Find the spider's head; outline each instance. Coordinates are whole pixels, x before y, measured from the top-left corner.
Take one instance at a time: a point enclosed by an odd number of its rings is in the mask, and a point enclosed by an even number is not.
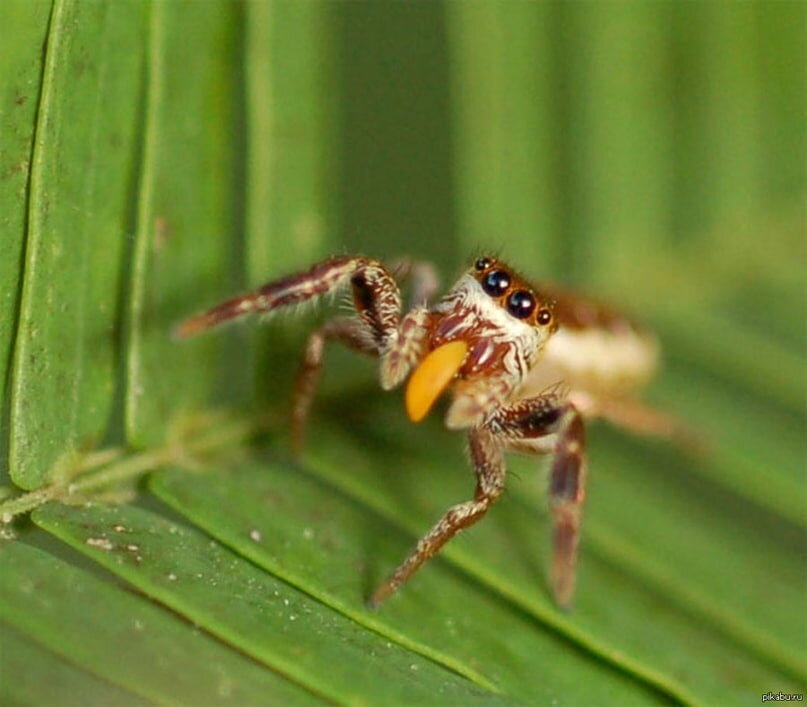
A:
[[[540,332],[542,340],[548,338],[557,328],[553,312],[554,301],[539,292],[508,266],[495,258],[488,256],[481,256],[475,260],[473,266],[467,273],[467,278],[473,278],[478,284],[479,289],[500,309],[507,313],[511,318],[534,328]],[[481,310],[491,312],[490,308],[483,304]],[[477,299],[484,302],[484,296]]]
[[[414,422],[422,419],[442,392],[456,379],[483,385],[495,379],[513,390],[525,377],[538,358],[538,354],[557,327],[553,311],[554,302],[494,256],[483,256],[478,258],[434,309],[437,318],[431,333],[430,352],[421,360],[409,381],[406,397],[408,414]]]

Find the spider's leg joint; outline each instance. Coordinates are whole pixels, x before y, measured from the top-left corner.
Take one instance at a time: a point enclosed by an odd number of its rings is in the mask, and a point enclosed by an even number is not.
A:
[[[395,593],[425,562],[432,557],[452,538],[464,529],[476,523],[499,497],[504,489],[505,467],[501,448],[490,433],[481,429],[475,429],[470,432],[469,440],[471,457],[477,477],[477,484],[474,499],[451,507],[423,538],[418,543],[416,547],[404,561],[376,591],[367,603],[374,608]]]
[[[562,607],[570,606],[574,594],[577,558],[585,490],[586,465],[585,460],[585,429],[582,416],[572,404],[558,398],[553,394],[545,394],[512,403],[494,411],[485,420],[485,426],[502,439],[506,448],[534,454],[553,453],[549,485],[549,499],[553,524],[551,582],[556,601]]]

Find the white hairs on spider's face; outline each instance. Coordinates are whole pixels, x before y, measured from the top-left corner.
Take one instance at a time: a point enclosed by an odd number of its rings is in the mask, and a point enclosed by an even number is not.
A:
[[[478,281],[471,275],[465,273],[433,310],[442,314],[450,312],[458,305],[467,307],[477,321],[487,324],[494,330],[492,337],[495,342],[514,341],[528,360],[534,360],[534,356],[544,345],[551,334],[547,328],[533,326],[509,313],[484,291]]]

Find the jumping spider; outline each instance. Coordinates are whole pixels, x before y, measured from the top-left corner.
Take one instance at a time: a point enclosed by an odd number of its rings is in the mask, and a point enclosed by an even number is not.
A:
[[[477,479],[474,499],[451,507],[371,597],[373,607],[388,598],[452,537],[481,518],[502,493],[505,482],[505,453],[513,451],[552,455],[549,492],[553,527],[551,581],[557,604],[568,607],[573,597],[586,474],[584,417],[600,415],[643,432],[665,432],[666,420],[646,410],[624,393],[651,376],[657,360],[655,341],[621,318],[579,297],[532,286],[495,256],[479,257],[445,296],[433,305],[426,304],[438,286],[430,268],[422,264],[405,262],[396,269],[412,279],[414,306],[405,314],[394,270],[375,260],[356,255],[335,257],[316,264],[308,270],[267,284],[254,291],[229,300],[182,323],[176,333],[184,339],[222,322],[251,313],[266,313],[331,294],[349,284],[357,316],[333,318],[309,336],[296,386],[292,419],[293,441],[299,446],[321,368],[325,341],[336,340],[355,350],[380,358],[380,386],[388,391],[409,378],[405,394],[406,411],[413,422],[422,421],[442,392],[451,387],[453,398],[444,420],[449,430],[467,430],[471,459]]]

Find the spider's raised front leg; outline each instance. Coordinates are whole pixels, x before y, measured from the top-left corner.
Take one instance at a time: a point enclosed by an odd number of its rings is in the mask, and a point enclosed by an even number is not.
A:
[[[380,262],[361,256],[339,256],[317,263],[308,270],[266,284],[255,290],[225,301],[203,313],[187,319],[176,329],[176,337],[183,338],[193,336],[220,323],[254,313],[269,314],[279,309],[302,304],[336,292],[349,283],[352,287],[354,303],[360,319],[366,327],[369,338],[374,342],[379,351],[384,350],[388,339],[397,329],[401,312],[401,298],[397,284],[387,269]]]
[[[316,264],[306,271],[271,282],[253,291],[226,301],[201,314],[186,320],[176,331],[180,338],[192,336],[218,324],[253,313],[269,314],[283,308],[302,304],[336,292],[350,284],[357,316],[353,318],[340,317],[332,320],[310,335],[297,381],[292,420],[292,443],[298,450],[302,443],[303,430],[321,368],[325,341],[336,340],[360,352],[382,357],[382,386],[388,389],[400,382],[419,356],[424,333],[425,309],[415,310],[401,320],[401,301],[399,288],[389,271],[378,261],[359,256],[334,257]]]
[[[551,578],[554,595],[559,605],[566,607],[570,605],[574,595],[577,557],[585,489],[586,464],[585,459],[585,429],[581,415],[573,405],[554,394],[549,393],[511,403],[491,413],[483,424],[500,442],[507,449],[523,452],[554,455],[550,474],[549,495],[553,526],[553,552]]]
[[[449,509],[437,523],[418,543],[416,547],[406,559],[377,590],[369,601],[370,607],[375,607],[397,591],[426,561],[437,553],[452,537],[465,528],[477,522],[502,493],[505,480],[505,467],[501,448],[489,431],[474,428],[470,433],[470,453],[477,479],[476,491],[473,500],[456,505]]]

